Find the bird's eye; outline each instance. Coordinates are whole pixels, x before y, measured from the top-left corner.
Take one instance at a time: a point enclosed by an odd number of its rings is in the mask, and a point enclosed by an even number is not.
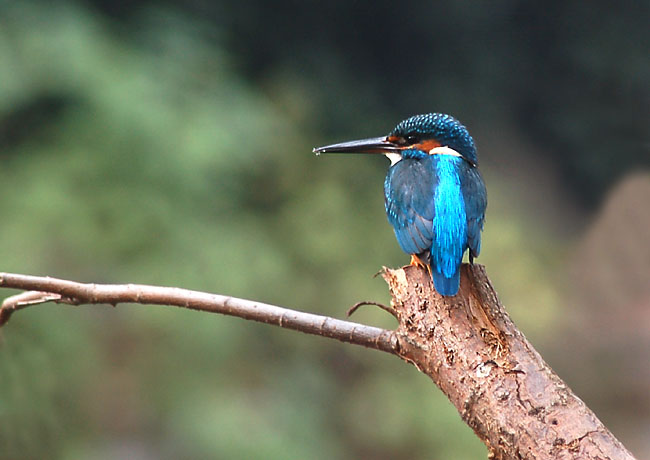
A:
[[[416,144],[418,141],[418,139],[416,135],[414,134],[408,134],[403,137],[408,145]]]

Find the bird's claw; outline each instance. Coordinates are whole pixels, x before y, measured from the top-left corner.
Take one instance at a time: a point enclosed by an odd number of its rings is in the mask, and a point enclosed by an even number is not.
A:
[[[420,259],[418,255],[414,254],[411,254],[411,260],[409,264],[410,266],[414,266],[426,269],[430,277],[432,276],[430,264],[425,263]]]

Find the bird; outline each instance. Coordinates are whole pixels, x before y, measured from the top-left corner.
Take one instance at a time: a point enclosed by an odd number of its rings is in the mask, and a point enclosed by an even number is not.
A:
[[[464,253],[469,249],[469,261],[471,265],[481,252],[481,234],[483,230],[487,203],[487,191],[478,166],[477,150],[473,139],[466,127],[453,117],[442,113],[430,113],[412,116],[402,121],[386,136],[332,144],[312,149],[315,154],[341,153],[384,154],[391,162],[384,184],[384,200],[386,213],[401,249],[412,257],[410,264],[424,267],[429,271],[436,291],[444,297],[456,296],[460,285],[460,269]]]

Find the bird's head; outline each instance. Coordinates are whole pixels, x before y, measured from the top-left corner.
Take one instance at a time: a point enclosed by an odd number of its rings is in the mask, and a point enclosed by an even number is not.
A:
[[[404,158],[423,158],[427,155],[450,155],[462,158],[473,166],[477,165],[476,147],[472,138],[467,129],[457,120],[449,115],[438,113],[415,115],[399,123],[387,136],[347,142],[320,147],[313,150],[315,154],[328,153],[380,153],[386,155],[393,164]]]

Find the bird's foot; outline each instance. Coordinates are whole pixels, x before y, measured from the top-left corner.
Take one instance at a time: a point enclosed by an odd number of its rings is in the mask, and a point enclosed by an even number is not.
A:
[[[414,266],[415,266],[426,269],[430,277],[432,276],[430,264],[425,263],[420,259],[418,255],[414,254],[411,254],[411,260],[409,264],[409,265]]]
[[[360,301],[355,304],[351,307],[350,307],[346,313],[346,316],[349,317],[357,311],[361,306],[368,305],[372,305],[377,306],[385,311],[389,313],[394,317],[399,320],[397,312],[393,307],[387,306],[377,302],[371,301]]]

